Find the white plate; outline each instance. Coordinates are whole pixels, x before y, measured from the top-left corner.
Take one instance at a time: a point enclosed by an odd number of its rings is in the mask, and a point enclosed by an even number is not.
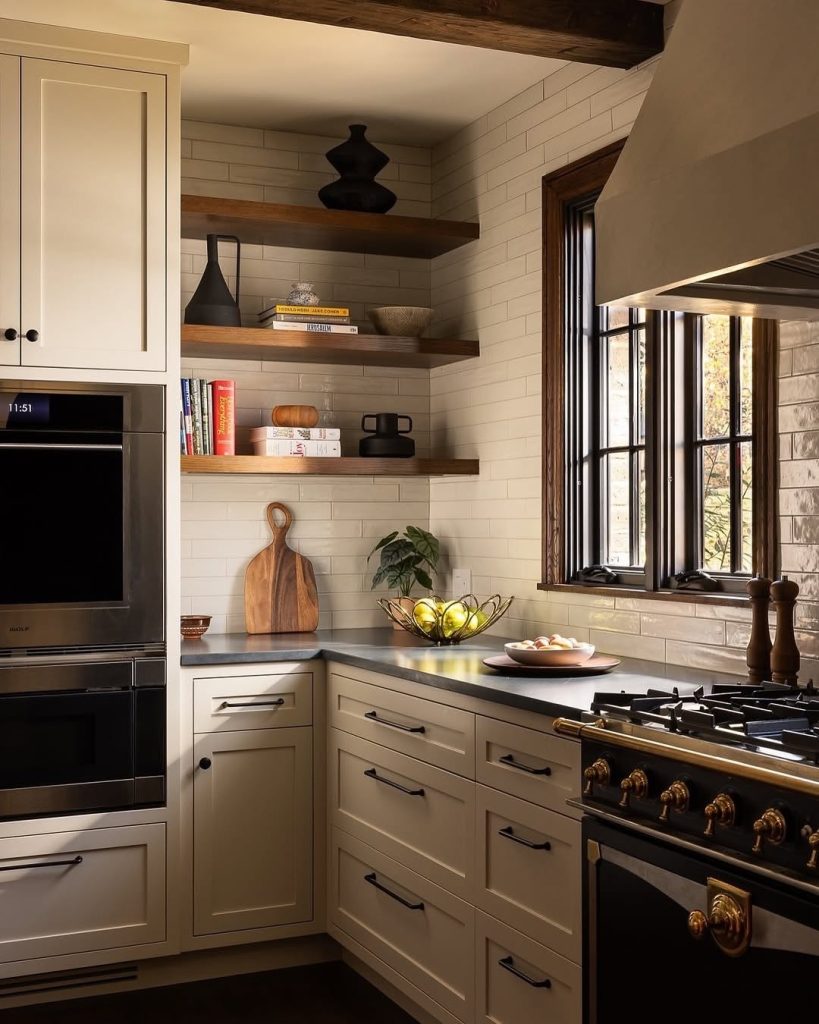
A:
[[[504,644],[505,652],[511,659],[521,664],[536,666],[569,666],[580,665],[589,660],[595,654],[595,646],[590,644],[580,644],[577,648],[550,650],[522,647],[520,642]]]

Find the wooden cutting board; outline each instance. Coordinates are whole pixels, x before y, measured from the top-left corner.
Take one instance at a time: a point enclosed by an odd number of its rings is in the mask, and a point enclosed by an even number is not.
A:
[[[246,629],[249,634],[312,632],[317,628],[319,616],[318,598],[314,572],[311,562],[291,549],[286,542],[287,533],[292,521],[292,514],[288,507],[278,501],[267,505],[266,514],[273,538],[272,542],[251,560],[246,570],[245,583],[245,607]],[[283,515],[283,521],[280,526],[275,519],[277,511]]]

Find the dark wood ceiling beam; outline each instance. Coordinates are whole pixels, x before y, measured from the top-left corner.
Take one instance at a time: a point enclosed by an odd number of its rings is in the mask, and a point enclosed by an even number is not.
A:
[[[174,0],[195,5],[446,42],[629,69],[661,51],[663,47],[663,6],[644,0]]]

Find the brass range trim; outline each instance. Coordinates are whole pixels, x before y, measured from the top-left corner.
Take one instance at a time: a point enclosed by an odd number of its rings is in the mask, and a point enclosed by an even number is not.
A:
[[[696,750],[689,747],[681,748],[644,737],[608,729],[604,720],[598,720],[593,723],[585,723],[570,719],[558,718],[553,723],[553,730],[560,735],[652,755],[692,766],[700,767],[774,786],[813,797],[819,797],[819,779],[811,780],[759,765],[748,764],[728,757]]]

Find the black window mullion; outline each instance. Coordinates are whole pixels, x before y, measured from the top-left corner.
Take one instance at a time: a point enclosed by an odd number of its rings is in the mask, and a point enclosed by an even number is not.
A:
[[[731,441],[729,450],[730,464],[730,474],[729,495],[731,519],[730,528],[731,558],[731,573],[738,573],[742,567],[742,507],[740,499],[741,487],[741,450],[738,438],[740,431],[740,337],[741,325],[738,317],[731,317],[729,334],[730,346],[730,392],[729,397]]]

